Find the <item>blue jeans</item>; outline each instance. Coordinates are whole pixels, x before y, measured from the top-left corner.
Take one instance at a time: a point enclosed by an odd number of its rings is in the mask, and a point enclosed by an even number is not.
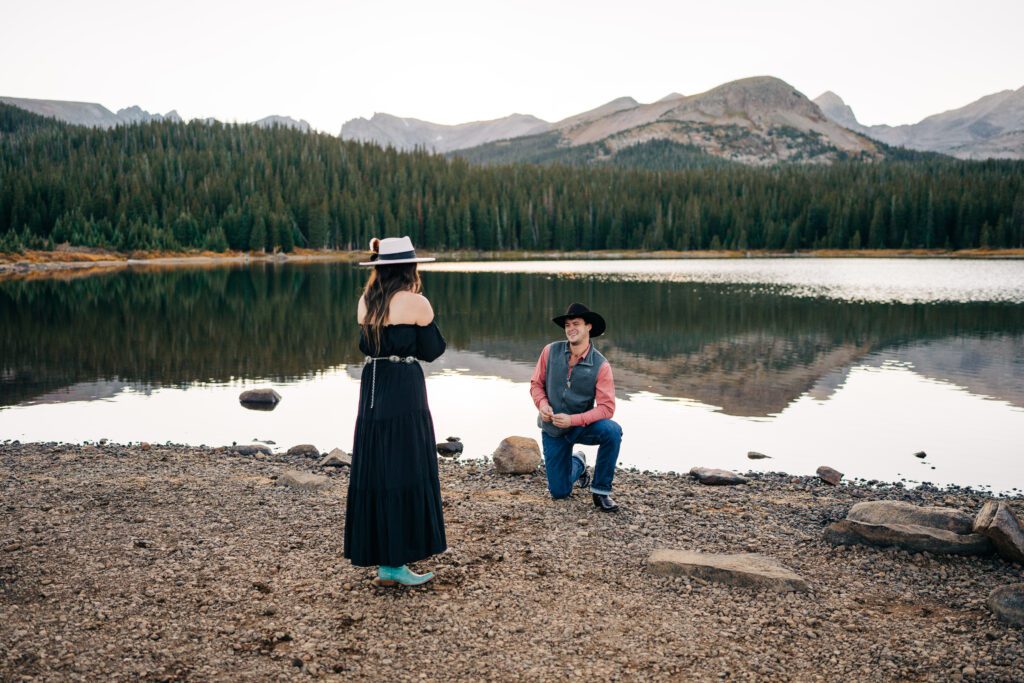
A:
[[[622,430],[619,424],[609,419],[604,419],[583,427],[570,428],[563,436],[554,437],[542,432],[542,440],[549,493],[556,499],[568,497],[572,490],[573,485],[583,472],[584,464],[572,455],[572,446],[579,444],[599,446],[594,472],[590,489],[592,493],[610,495],[612,487],[612,482],[621,444]]]

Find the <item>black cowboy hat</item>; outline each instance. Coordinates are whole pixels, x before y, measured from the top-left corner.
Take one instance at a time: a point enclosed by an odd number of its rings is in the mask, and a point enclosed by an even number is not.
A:
[[[571,303],[565,314],[556,317],[552,319],[555,324],[563,328],[566,320],[572,318],[580,318],[591,325],[590,337],[597,337],[604,333],[606,327],[606,323],[602,316],[597,313],[590,310],[584,305],[580,303]]]

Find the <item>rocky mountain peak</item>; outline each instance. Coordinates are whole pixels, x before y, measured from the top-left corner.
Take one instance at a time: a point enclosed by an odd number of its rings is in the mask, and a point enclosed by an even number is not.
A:
[[[825,116],[840,124],[850,129],[860,131],[862,127],[857,120],[851,107],[848,106],[842,98],[832,91],[826,91],[812,101],[819,106]]]

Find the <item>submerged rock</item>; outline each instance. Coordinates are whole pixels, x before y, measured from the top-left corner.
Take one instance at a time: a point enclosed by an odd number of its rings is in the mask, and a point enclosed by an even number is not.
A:
[[[507,474],[526,474],[531,473],[537,469],[541,462],[541,454],[538,442],[530,437],[511,436],[502,440],[492,456],[496,472]]]
[[[1019,520],[1009,505],[1003,501],[988,500],[984,504],[974,521],[972,527],[975,532],[990,538],[1001,556],[1010,561],[1024,564],[1024,531]]]
[[[780,592],[806,592],[810,589],[804,579],[772,558],[755,553],[735,554],[719,554],[669,549],[655,549],[647,559],[648,568],[652,573],[669,576],[691,576],[728,585],[770,590]]]
[[[920,526],[946,530],[958,534],[971,534],[974,520],[967,514],[956,509],[932,506],[921,506],[899,501],[866,501],[855,504],[845,518],[868,524],[887,524]]]
[[[929,552],[935,554],[978,555],[990,554],[993,548],[990,539],[979,534],[958,534],[947,530],[916,525],[866,523],[847,518],[829,525],[825,530],[824,539],[834,545],[865,545],[877,547],[886,547],[893,546],[913,552]]]
[[[688,474],[697,479],[699,483],[707,485],[735,485],[748,483],[749,479],[731,471],[721,469],[698,467],[693,467]]]

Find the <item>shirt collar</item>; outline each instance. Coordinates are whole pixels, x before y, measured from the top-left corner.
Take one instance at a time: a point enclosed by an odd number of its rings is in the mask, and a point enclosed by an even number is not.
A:
[[[592,341],[589,341],[587,349],[578,362],[578,364],[591,365],[592,363],[592,357],[593,345]],[[566,343],[566,353],[570,360],[572,356],[571,346],[567,341]]]

